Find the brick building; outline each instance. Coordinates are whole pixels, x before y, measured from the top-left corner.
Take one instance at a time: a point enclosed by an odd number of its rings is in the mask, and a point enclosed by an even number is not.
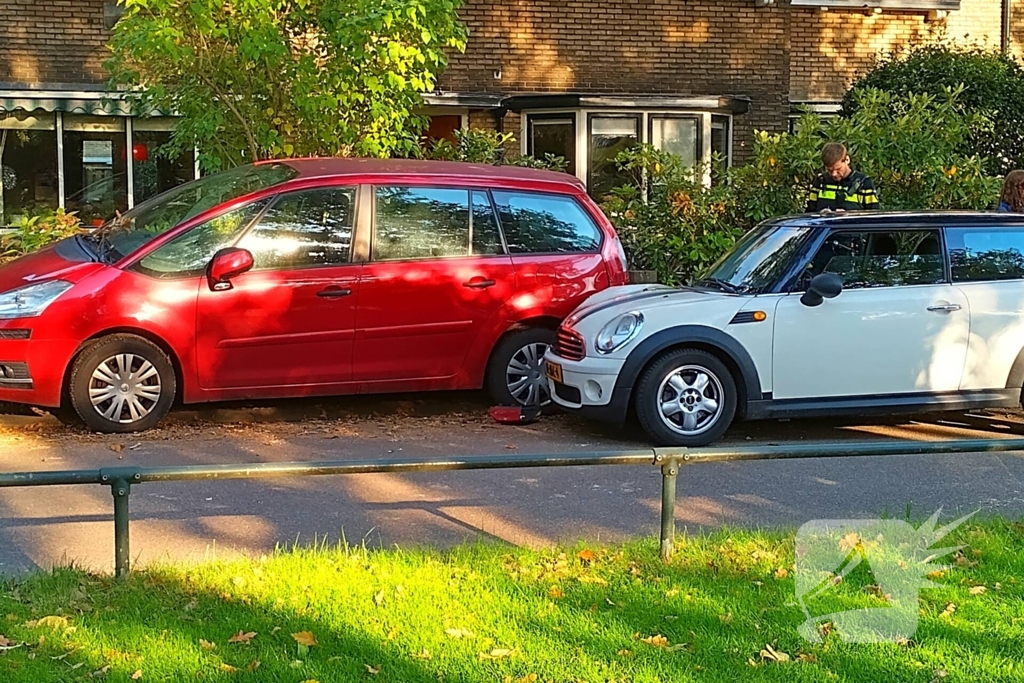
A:
[[[953,40],[1016,51],[1024,44],[1024,0],[571,0],[465,0],[461,15],[471,34],[466,54],[454,55],[437,91],[427,96],[435,134],[470,125],[514,132],[525,153],[563,155],[595,194],[616,182],[611,156],[635,141],[650,142],[697,161],[719,152],[736,163],[748,154],[755,129],[784,130],[797,107],[810,106],[830,112],[852,79],[883,51],[943,34]],[[0,0],[0,133],[2,140],[3,187],[0,222],[41,205],[61,205],[98,219],[196,175],[194,154],[172,161],[152,158],[149,151],[167,139],[173,120],[129,117],[118,102],[103,92],[105,43],[119,12],[116,3],[97,0]]]

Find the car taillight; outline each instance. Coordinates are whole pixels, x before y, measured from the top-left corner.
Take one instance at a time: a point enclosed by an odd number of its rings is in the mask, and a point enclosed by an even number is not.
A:
[[[581,335],[573,330],[561,327],[557,333],[555,342],[553,346],[553,350],[555,354],[568,360],[579,361],[585,357],[585,342]]]

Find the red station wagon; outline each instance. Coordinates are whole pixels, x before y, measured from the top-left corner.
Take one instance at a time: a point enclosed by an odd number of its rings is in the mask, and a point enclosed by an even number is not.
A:
[[[442,162],[307,159],[249,165],[190,182],[140,205],[92,234],[77,236],[0,267],[0,400],[44,407],[66,420],[77,418],[103,433],[137,431],[153,427],[178,399],[187,404],[222,400],[484,388],[501,404],[539,405],[549,400],[541,359],[561,320],[594,292],[626,282],[625,258],[613,228],[574,176],[554,172]]]

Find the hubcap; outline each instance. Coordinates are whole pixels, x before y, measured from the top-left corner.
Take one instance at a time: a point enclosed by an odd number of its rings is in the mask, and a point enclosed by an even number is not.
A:
[[[665,425],[677,433],[689,436],[699,435],[710,429],[719,419],[722,413],[724,401],[722,385],[716,375],[704,367],[691,365],[682,367],[669,374],[661,383],[658,395],[661,418]]]
[[[162,383],[157,369],[143,357],[132,354],[117,354],[100,363],[92,374],[89,391],[91,403],[98,414],[110,421],[122,424],[131,424],[141,420],[151,413],[162,394]]]
[[[506,384],[512,396],[520,405],[529,406],[545,406],[551,401],[543,365],[543,357],[549,345],[542,343],[534,343],[522,347],[512,358],[506,370]]]

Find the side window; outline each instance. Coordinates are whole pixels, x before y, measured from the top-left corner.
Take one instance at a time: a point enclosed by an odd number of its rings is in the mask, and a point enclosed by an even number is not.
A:
[[[494,210],[486,191],[472,191],[472,215],[471,220],[472,240],[472,255],[497,255],[503,253],[503,249]]]
[[[1024,278],[1024,229],[1016,228],[959,228],[946,230],[951,266],[952,278],[954,282],[970,282],[1018,279]]]
[[[135,266],[136,270],[149,276],[164,279],[191,277],[202,275],[215,254],[222,249],[231,246],[270,201],[266,200],[248,204],[218,216],[185,232],[145,257]]]
[[[585,253],[599,251],[601,242],[601,230],[573,197],[538,193],[496,191],[492,193],[495,200],[510,253]]]
[[[253,252],[256,270],[277,270],[348,264],[350,260],[354,216],[355,190],[350,187],[330,187],[292,193],[281,196],[265,213],[238,245]]]
[[[421,259],[466,256],[470,254],[470,191],[462,189],[400,187],[376,187],[375,192],[374,228],[370,255],[374,261]]]
[[[841,275],[846,289],[933,284],[944,282],[944,262],[938,230],[881,231],[839,232],[830,235],[807,267],[801,283],[804,288],[812,276],[826,272]]]

